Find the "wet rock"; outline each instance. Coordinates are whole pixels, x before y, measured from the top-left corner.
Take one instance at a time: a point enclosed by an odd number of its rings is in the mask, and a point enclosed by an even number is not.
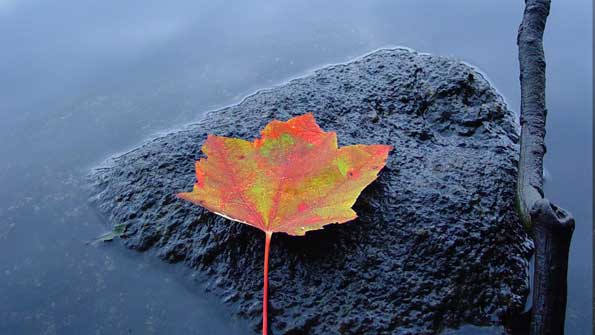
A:
[[[431,334],[467,323],[480,325],[500,323],[500,319],[521,310],[528,291],[527,256],[533,247],[515,212],[515,186],[518,149],[518,126],[500,96],[480,74],[458,61],[399,49],[378,51],[346,64],[330,66],[276,88],[259,92],[234,105],[208,114],[201,122],[151,141],[130,152],[113,159],[106,167],[95,171],[91,177],[94,203],[111,224],[127,223],[124,245],[141,251],[151,249],[168,262],[182,262],[212,279],[207,288],[235,307],[239,316],[252,320],[254,330],[260,323],[264,234],[252,228],[229,221],[176,198],[174,193],[191,189],[194,182],[194,161],[202,156],[199,149],[208,133],[252,140],[272,118],[284,120],[311,111],[323,129],[337,131],[340,145],[382,143],[395,146],[380,177],[363,192],[355,206],[359,219],[294,238],[279,233],[273,236],[270,265],[271,330],[275,334]]]

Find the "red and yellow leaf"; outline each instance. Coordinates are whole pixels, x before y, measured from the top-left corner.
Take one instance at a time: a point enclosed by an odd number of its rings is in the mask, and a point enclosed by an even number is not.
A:
[[[388,154],[392,147],[388,145],[354,145],[338,148],[336,133],[322,131],[316,123],[312,114],[308,113],[283,122],[274,120],[263,129],[260,138],[253,141],[209,135],[202,148],[207,157],[196,162],[196,182],[191,192],[177,194],[180,198],[190,201],[224,217],[253,226],[265,232],[264,282],[263,301],[263,335],[267,335],[268,260],[271,237],[274,232],[284,232],[291,235],[304,235],[307,231],[321,229],[325,224],[346,222],[358,217],[351,208],[364,188],[377,178],[378,172],[384,167]]]
[[[358,217],[351,208],[362,190],[373,181],[386,162],[387,156],[392,147],[387,145],[354,145],[338,148],[336,133],[322,131],[316,123],[313,114],[309,113],[284,122],[273,120],[262,130],[261,137],[252,142],[240,139],[209,135],[202,148],[207,157],[196,162],[197,182],[191,192],[177,194],[181,198],[193,202],[229,219],[251,225],[265,232],[284,232],[291,235],[303,235],[308,231],[322,228],[325,224],[346,222]]]

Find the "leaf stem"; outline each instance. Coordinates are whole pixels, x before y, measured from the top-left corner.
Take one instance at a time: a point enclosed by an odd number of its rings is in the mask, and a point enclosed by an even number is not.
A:
[[[264,267],[264,277],[263,300],[263,320],[262,335],[268,335],[268,326],[267,322],[268,318],[268,272],[269,254],[270,244],[272,236],[272,232],[265,232],[266,236],[265,241]]]

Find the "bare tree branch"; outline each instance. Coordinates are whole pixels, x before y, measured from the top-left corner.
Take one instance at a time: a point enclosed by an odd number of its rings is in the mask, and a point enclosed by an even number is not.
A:
[[[571,238],[574,228],[574,220],[569,213],[554,205],[544,198],[543,183],[543,158],[546,151],[545,142],[546,107],[545,98],[545,72],[546,66],[543,48],[543,35],[551,4],[551,0],[526,0],[523,19],[519,29],[517,42],[519,50],[521,93],[521,138],[518,181],[517,188],[517,202],[521,218],[527,227],[532,228],[535,245],[535,266],[533,303],[530,330],[530,335],[557,334],[564,334],[564,327],[566,304],[568,255]]]

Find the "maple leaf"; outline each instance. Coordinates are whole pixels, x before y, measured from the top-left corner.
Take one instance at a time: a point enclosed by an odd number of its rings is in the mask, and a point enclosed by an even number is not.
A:
[[[364,188],[377,178],[378,173],[385,165],[388,154],[392,147],[388,145],[352,145],[338,148],[336,133],[323,131],[317,124],[312,113],[307,113],[284,122],[273,120],[261,132],[261,137],[251,142],[241,139],[209,135],[202,148],[207,157],[196,162],[196,181],[192,192],[179,193],[178,197],[190,201],[226,218],[258,228],[266,233],[265,246],[263,309],[263,335],[267,333],[268,258],[272,233],[283,232],[292,235],[304,235],[307,231],[320,229],[327,224],[348,222],[358,216],[351,208]]]

